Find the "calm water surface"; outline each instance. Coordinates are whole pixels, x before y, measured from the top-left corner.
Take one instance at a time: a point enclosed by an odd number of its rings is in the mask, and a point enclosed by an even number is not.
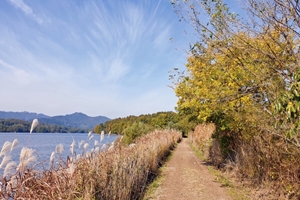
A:
[[[3,145],[6,141],[13,142],[14,139],[18,139],[18,144],[11,154],[13,160],[19,163],[19,156],[22,148],[27,147],[35,150],[37,156],[38,162],[45,162],[45,163],[49,162],[50,157],[52,152],[55,151],[56,145],[63,144],[64,150],[62,154],[62,158],[66,161],[67,156],[70,155],[70,146],[74,138],[76,144],[75,149],[76,154],[82,153],[83,149],[83,144],[79,150],[79,144],[83,139],[87,143],[89,143],[88,152],[94,148],[95,139],[100,143],[100,134],[93,134],[93,139],[89,140],[87,133],[31,133],[33,134],[25,133],[0,133],[0,152]],[[114,141],[118,136],[113,134],[109,136],[105,134],[103,142],[99,145],[108,144]],[[3,157],[0,160],[1,161]]]

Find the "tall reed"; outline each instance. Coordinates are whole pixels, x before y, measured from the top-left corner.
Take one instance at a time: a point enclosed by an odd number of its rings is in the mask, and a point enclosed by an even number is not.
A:
[[[300,199],[300,169],[300,149],[281,138],[263,131],[250,138],[245,139],[237,134],[228,141],[220,139],[227,132],[219,133],[219,138],[214,138],[215,126],[212,124],[200,124],[195,129],[195,131],[190,133],[189,136],[190,143],[196,148],[203,153],[204,157],[210,161],[213,165],[229,172],[237,178],[250,186],[255,187],[256,192],[256,196],[252,198],[256,199]],[[269,192],[265,194],[266,190]],[[229,145],[223,145],[227,143]]]
[[[60,160],[58,165],[53,164],[55,158],[51,158],[53,167],[43,170],[37,170],[31,161],[34,161],[34,152],[29,149],[23,149],[28,151],[24,159],[25,165],[21,165],[22,169],[14,163],[8,163],[7,166],[12,169],[10,173],[3,175],[0,187],[0,199],[96,199],[141,199],[149,181],[157,174],[158,168],[166,157],[175,144],[181,140],[181,133],[173,130],[167,130],[163,131],[155,131],[136,140],[135,145],[128,146],[124,146],[116,142],[111,149],[104,152],[100,151],[86,152],[77,159]],[[58,146],[58,148],[54,154],[61,152],[62,147]],[[84,146],[89,143],[82,142],[80,146]],[[71,148],[76,143],[72,143]]]

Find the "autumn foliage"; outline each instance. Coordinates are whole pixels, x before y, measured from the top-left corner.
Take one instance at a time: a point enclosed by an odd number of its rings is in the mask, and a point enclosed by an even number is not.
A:
[[[174,9],[182,18],[194,27],[198,41],[192,46],[187,61],[185,73],[180,72],[173,74],[180,76],[174,82],[174,89],[178,98],[178,111],[181,116],[187,116],[191,120],[195,119],[199,122],[213,122],[216,126],[216,131],[211,137],[217,142],[221,152],[222,162],[217,164],[220,167],[233,166],[242,179],[246,178],[257,185],[268,182],[272,184],[278,193],[289,198],[300,197],[299,186],[300,176],[299,172],[300,160],[299,126],[300,112],[300,58],[299,54],[300,36],[299,30],[300,26],[300,7],[298,1],[291,0],[285,1],[281,0],[271,1],[248,0],[244,1],[244,18],[240,17],[235,13],[221,0],[202,0],[198,1],[173,1]]]

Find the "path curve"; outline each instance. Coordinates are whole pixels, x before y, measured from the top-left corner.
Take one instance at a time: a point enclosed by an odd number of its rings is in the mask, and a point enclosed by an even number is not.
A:
[[[162,183],[158,188],[155,193],[150,199],[169,200],[229,200],[231,199],[228,194],[225,188],[222,187],[220,183],[217,182],[213,176],[208,170],[207,165],[198,158],[196,154],[191,148],[188,143],[188,139],[184,138],[181,143],[179,143],[174,152],[172,157],[165,165],[162,173],[163,179]]]

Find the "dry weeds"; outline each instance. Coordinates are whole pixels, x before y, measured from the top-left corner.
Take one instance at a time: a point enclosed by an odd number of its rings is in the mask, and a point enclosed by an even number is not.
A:
[[[38,164],[34,163],[35,158],[34,151],[30,149],[24,149],[24,156],[19,165],[10,162],[5,166],[10,169],[10,173],[1,176],[0,195],[0,199],[140,199],[142,196],[149,181],[155,177],[158,171],[158,168],[177,142],[181,140],[181,133],[173,130],[167,130],[163,131],[155,131],[138,139],[134,145],[124,147],[118,143],[112,145],[104,151],[83,152],[80,157],[71,154],[67,161],[61,160],[57,166],[52,163],[51,169],[37,170]],[[59,153],[62,147],[59,145],[55,153]]]

